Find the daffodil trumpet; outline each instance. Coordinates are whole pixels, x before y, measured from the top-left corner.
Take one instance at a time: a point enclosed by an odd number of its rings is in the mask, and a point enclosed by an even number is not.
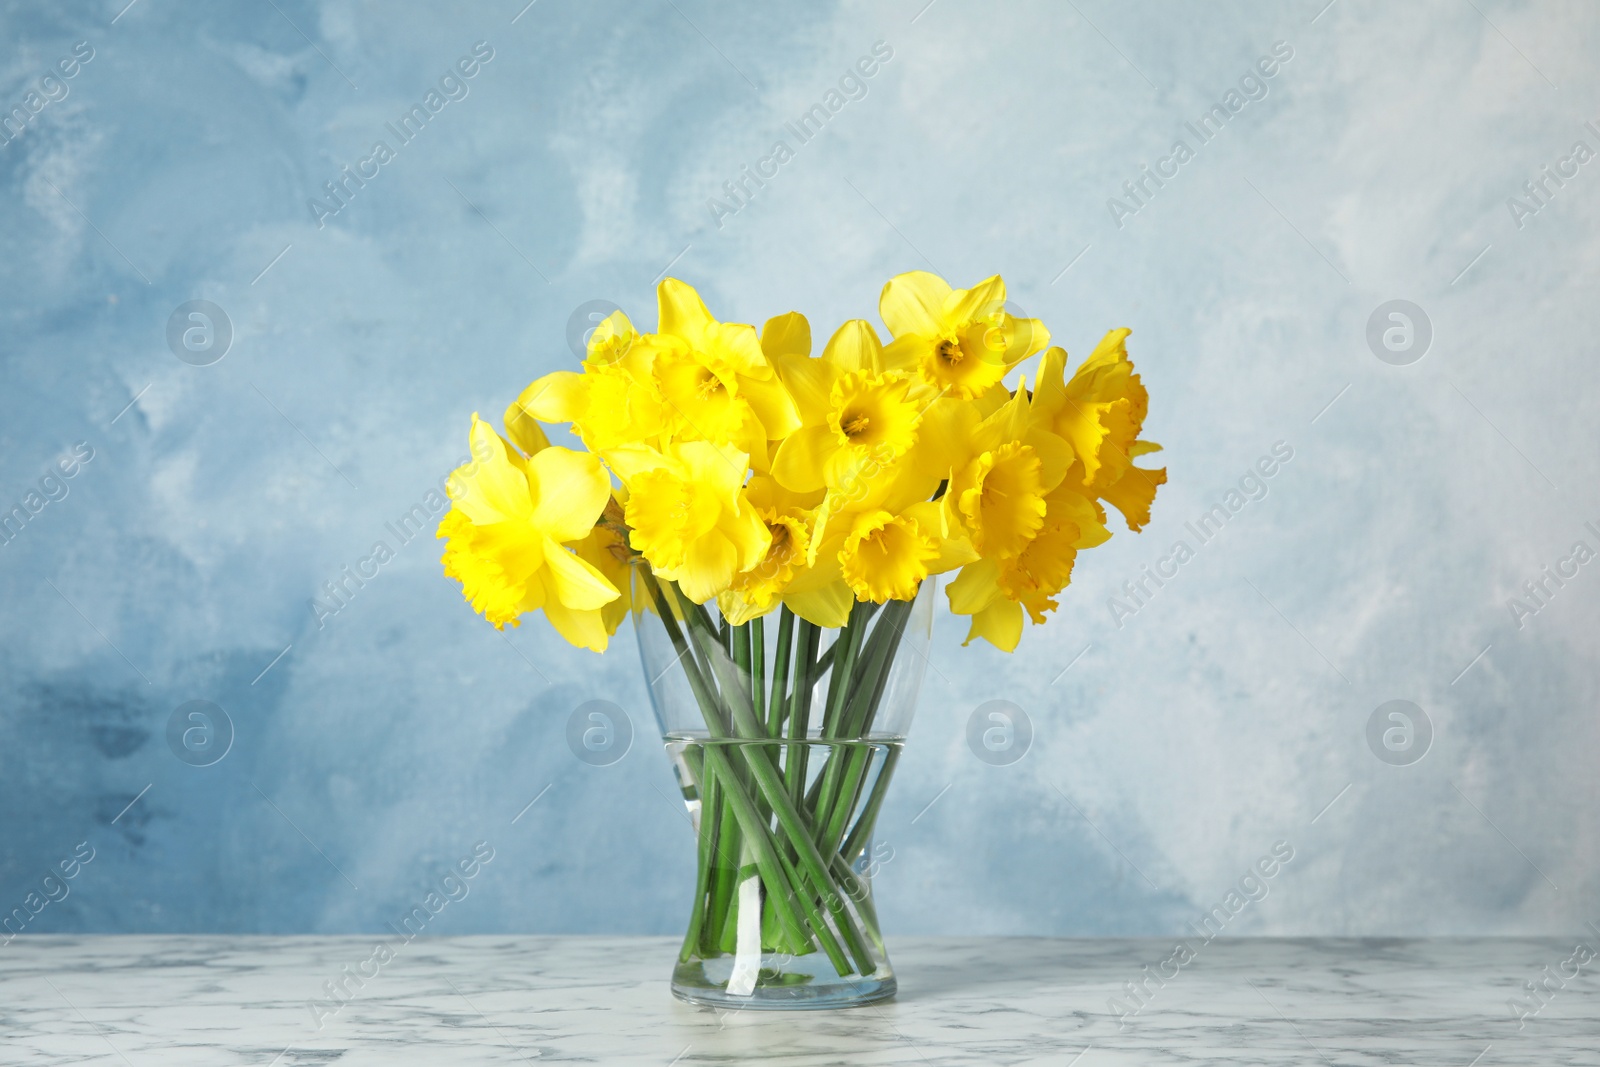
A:
[[[440,523],[444,566],[474,610],[501,629],[538,610],[565,641],[601,653],[627,617],[633,618],[652,697],[698,835],[694,906],[674,975],[673,992],[695,1003],[773,1007],[850,1005],[890,996],[895,988],[869,888],[885,857],[871,842],[916,700],[940,574],[952,613],[968,617],[967,639],[1014,651],[1027,624],[1043,625],[1070,582],[1080,553],[1112,537],[1107,503],[1132,533],[1146,525],[1166,470],[1139,463],[1161,447],[1142,438],[1150,400],[1127,352],[1127,329],[1108,331],[1074,372],[1042,321],[1012,314],[998,275],[961,289],[926,271],[891,278],[878,299],[882,328],[858,318],[839,325],[815,355],[809,321],[792,310],[756,326],[718,321],[692,287],[672,277],[660,282],[654,333],[617,311],[591,331],[581,367],[547,374],[528,385],[504,413],[502,433],[475,415],[469,428],[474,461],[451,476],[452,506]],[[552,445],[548,426],[566,425],[571,442]]]

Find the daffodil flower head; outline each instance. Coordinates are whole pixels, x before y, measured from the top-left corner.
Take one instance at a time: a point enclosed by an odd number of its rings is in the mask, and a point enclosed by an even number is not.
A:
[[[1005,312],[1006,289],[998,274],[969,289],[956,290],[935,274],[918,271],[900,275],[887,282],[880,299],[880,314],[895,340],[883,351],[887,366],[915,371],[926,390],[960,399],[974,399],[999,384],[1011,367],[1048,345],[1049,332],[1039,320],[1018,318]]]
[[[1066,351],[1054,347],[1045,354],[1038,375],[1034,407],[1050,420],[1052,429],[1070,443],[1082,467],[1082,483],[1087,486],[1116,480],[1131,460],[1126,451],[1141,429],[1149,399],[1126,353],[1127,328],[1109,332],[1069,381],[1064,380]]]
[[[930,574],[928,565],[940,555],[936,539],[923,529],[916,519],[906,515],[894,515],[887,511],[874,511],[858,515],[845,539],[839,555],[844,580],[859,600],[882,603],[890,599],[910,600],[915,597],[922,580]]]
[[[769,547],[761,559],[751,568],[735,576],[729,588],[718,595],[718,604],[722,614],[733,625],[740,625],[752,618],[765,615],[775,607],[798,571],[805,567],[810,543],[810,518],[803,512],[781,512],[772,508],[760,508],[756,510],[769,533]]]
[[[1077,459],[1068,477],[1092,495],[1109,501],[1121,511],[1131,530],[1137,532],[1149,519],[1149,510],[1158,486],[1166,481],[1166,470],[1135,467],[1133,459],[1161,449],[1158,444],[1139,440],[1148,408],[1148,394],[1126,350],[1127,328],[1109,331],[1069,381],[1064,380],[1066,353],[1058,347],[1044,353],[1032,407],[1051,429],[1070,444]]]
[[[1045,623],[1046,613],[1057,608],[1056,596],[1069,584],[1078,552],[1109,540],[1103,508],[1065,481],[1045,496],[1046,510],[1042,524],[1017,555],[1006,557],[985,557],[965,567],[947,590],[952,613],[972,617],[965,644],[981,637],[1004,651],[1013,651],[1021,637],[1025,614],[1036,625]]]
[[[566,547],[589,536],[611,495],[611,485],[596,456],[550,446],[524,458],[475,414],[471,433],[474,454],[487,457],[458,470],[450,482],[455,492],[454,505],[441,521],[438,536],[447,540],[443,561],[446,574],[461,581],[465,597],[498,628],[518,624],[521,614],[542,609],[558,632],[574,644],[602,652],[610,636],[600,610],[622,594],[597,568]]]
[[[590,451],[603,455],[614,447],[659,439],[669,428],[669,410],[652,371],[659,349],[646,337],[636,336],[619,311],[596,328],[589,341],[589,355],[582,372],[558,371],[545,375],[529,385],[507,411],[508,426],[525,419],[551,423],[570,423],[574,432]]]
[[[624,358],[631,349],[638,336],[628,317],[619,309],[596,326],[589,334],[586,345],[585,367],[597,369],[615,364]]]
[[[1013,441],[1004,444],[973,459],[952,481],[948,495],[972,533],[974,547],[983,555],[998,558],[1012,557],[1020,554],[1042,527],[1046,510],[1040,458],[1031,446]]]
[[[747,452],[765,448],[766,432],[747,400],[739,395],[739,382],[736,375],[720,376],[678,338],[662,337],[653,371],[665,405],[670,437],[675,440],[704,440],[720,445],[730,445]]]
[[[838,446],[895,457],[908,450],[914,444],[922,405],[906,400],[909,382],[900,374],[874,375],[851,372],[836,379],[831,392],[828,425],[834,431]]]
[[[825,487],[838,492],[859,479],[874,477],[914,445],[923,404],[908,399],[909,380],[897,373],[879,375],[851,372],[834,377],[822,424],[806,426],[784,440],[773,460],[773,474],[784,486],[799,492]]]
[[[631,546],[643,555],[657,576],[678,583],[683,592],[696,603],[705,603],[731,584],[735,575],[754,566],[767,553],[771,537],[765,524],[745,496],[743,486],[749,470],[747,455],[703,441],[672,443],[664,451],[642,448],[616,450],[608,460],[629,491],[625,511]]]
[[[675,388],[687,390],[669,398],[676,404],[682,397],[697,397],[719,404],[736,397],[742,399],[759,422],[763,440],[780,440],[800,425],[793,399],[783,386],[763,350],[759,336],[752,325],[719,322],[715,320],[694,288],[674,278],[665,278],[658,286],[658,333],[667,345],[674,339],[682,345],[673,347],[685,360],[699,366],[703,373],[677,380]],[[701,438],[722,443],[711,433],[703,428],[695,430]],[[682,410],[686,424],[694,425],[693,411]]]

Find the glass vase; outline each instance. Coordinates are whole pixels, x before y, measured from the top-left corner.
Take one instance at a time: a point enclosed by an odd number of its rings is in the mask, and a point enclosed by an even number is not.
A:
[[[634,619],[653,705],[697,836],[696,884],[688,928],[671,977],[674,996],[692,1003],[731,1009],[820,1009],[863,1005],[891,997],[897,988],[872,901],[873,829],[910,725],[927,660],[936,580],[924,580],[915,600],[853,604],[846,625],[827,631],[782,609],[733,626],[712,605],[694,605],[673,584],[635,568]]]

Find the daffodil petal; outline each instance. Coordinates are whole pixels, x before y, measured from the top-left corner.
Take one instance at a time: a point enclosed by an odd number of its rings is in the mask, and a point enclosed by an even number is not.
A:
[[[522,392],[512,406],[521,409],[537,420],[548,423],[566,423],[582,419],[588,407],[590,381],[581,373],[567,371],[557,371],[537,379]]]
[[[909,462],[925,475],[941,479],[948,478],[953,467],[965,464],[970,455],[979,423],[979,414],[971,403],[945,399],[934,401],[923,410],[916,444],[910,455]]]
[[[1034,449],[1041,462],[1040,478],[1042,488],[1046,493],[1054,489],[1064,478],[1075,457],[1069,444],[1056,434],[1041,430],[1025,434],[1024,442]]]
[[[513,443],[526,455],[532,455],[549,446],[548,438],[539,422],[518,402],[513,402],[507,409],[504,416],[504,422],[507,434]]]
[[[837,628],[846,624],[855,599],[849,587],[841,578],[819,587],[799,592],[786,593],[782,598],[784,604],[795,614],[806,621],[823,628]]]
[[[733,323],[713,323],[705,330],[704,343],[708,353],[717,363],[726,365],[736,373],[762,379],[770,379],[772,375],[771,367],[763,353],[757,333],[752,325]]]
[[[774,356],[774,365],[780,380],[791,396],[803,425],[815,425],[824,422],[829,411],[831,391],[838,372],[831,364],[823,360],[786,355]]]
[[[826,426],[812,426],[800,430],[787,437],[780,446],[772,462],[772,476],[784,487],[794,492],[807,492],[822,488],[825,483],[825,471],[833,453],[838,450],[837,436]]]
[[[996,274],[967,290],[954,291],[945,297],[943,313],[947,319],[957,322],[969,322],[984,318],[1001,309],[1006,301],[1006,290],[1003,280]]]
[[[592,565],[620,594],[618,598],[605,605],[600,613],[607,634],[613,634],[632,611],[635,569],[625,558],[627,554],[622,535],[608,527],[597,526],[584,538],[568,545],[582,560]]]
[[[892,335],[897,338],[908,335],[934,335],[940,331],[946,297],[952,292],[948,283],[936,275],[920,270],[899,275],[887,282],[880,297],[880,316]]]
[[[606,462],[616,476],[626,485],[642,474],[667,466],[669,461],[665,455],[655,449],[641,445],[633,446],[629,445],[607,450],[605,457]]]
[[[761,347],[769,361],[776,363],[780,357],[809,357],[812,341],[809,323],[805,316],[797,312],[792,311],[769,319],[762,329],[760,340]]]
[[[1127,361],[1126,339],[1131,333],[1131,328],[1121,327],[1107,332],[1080,369],[1092,369],[1105,364]]]
[[[610,482],[596,455],[551,446],[528,459],[528,481],[536,494],[529,519],[536,529],[559,542],[574,541],[586,536],[599,518],[610,495]]]
[[[844,373],[855,372],[870,375],[880,374],[884,371],[883,345],[871,323],[860,319],[847,321],[837,329],[825,347],[821,358]]]
[[[999,598],[987,608],[973,616],[968,635],[962,645],[966,645],[979,636],[1001,650],[1009,653],[1015,650],[1021,636],[1023,625],[1023,609],[1020,604]]]
[[[770,606],[752,599],[743,592],[730,588],[719,593],[716,597],[719,612],[727,623],[732,626],[740,626],[754,618],[764,615],[770,610]]]
[[[691,286],[677,279],[668,277],[658,284],[658,329],[660,333],[674,335],[684,339],[697,346],[714,320],[697,291]]]
[[[544,575],[549,583],[552,600],[571,608],[583,610],[596,610],[620,597],[620,593],[596,567],[547,538],[544,547]]]
[[[765,439],[778,440],[785,438],[801,426],[801,418],[794,399],[781,381],[775,376],[764,380],[740,375],[738,381],[739,395],[748,403],[765,430]]]
[[[718,446],[705,441],[693,441],[678,446],[678,454],[690,473],[693,481],[705,486],[720,497],[727,508],[732,512],[739,507],[739,494],[748,473],[749,455],[736,449]]]
[[[766,554],[771,544],[771,532],[754,508],[741,500],[740,510],[724,528],[735,550],[735,566],[738,571],[745,571],[759,563]]]
[[[552,600],[544,608],[544,614],[552,626],[563,638],[576,647],[586,648],[595,652],[604,652],[608,646],[609,634],[603,620],[601,611],[569,608]]]
[[[964,615],[975,615],[1001,596],[998,586],[999,564],[993,560],[980,560],[966,566],[946,589],[952,613]]]
[[[728,586],[736,572],[737,553],[734,545],[726,538],[713,533],[697,539],[687,547],[684,565],[677,570],[675,578],[684,594],[694,603],[706,603]]]
[[[509,447],[490,425],[474,414],[471,434],[472,453],[477,459],[453,473],[448,484],[457,508],[475,525],[484,526],[525,519],[531,509],[528,481],[522,468],[512,455]]]
[[[881,356],[883,367],[887,370],[915,371],[931,343],[925,335],[908,334],[892,341],[884,347]]]
[[[1014,317],[1007,315],[1003,328],[1003,345],[1006,363],[1014,364],[1046,348],[1051,338],[1049,330],[1041,320]]]

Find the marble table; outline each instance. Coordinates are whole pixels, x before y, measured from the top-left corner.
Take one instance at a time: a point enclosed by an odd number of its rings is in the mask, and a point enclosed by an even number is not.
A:
[[[203,936],[19,937],[0,949],[0,1064],[209,1065],[402,1065],[580,1063],[665,1067],[770,1062],[801,1067],[830,1064],[997,1065],[1227,1064],[1600,1065],[1600,960],[1569,964],[1582,938],[1405,940],[1217,939],[1162,984],[1143,975],[1173,955],[1171,941],[890,938],[901,990],[897,1000],[859,1010],[808,1013],[718,1012],[677,1003],[668,993],[667,976],[675,942],[664,938],[494,936],[414,941],[381,966],[370,963],[376,938]],[[1113,996],[1130,1005],[1125,983],[1141,981],[1146,991],[1139,1011],[1120,1018],[1107,1008]],[[327,983],[342,982],[347,993],[331,999]],[[1521,994],[1524,1008],[1516,1014],[1507,1002]],[[1544,982],[1538,997],[1523,984]]]

